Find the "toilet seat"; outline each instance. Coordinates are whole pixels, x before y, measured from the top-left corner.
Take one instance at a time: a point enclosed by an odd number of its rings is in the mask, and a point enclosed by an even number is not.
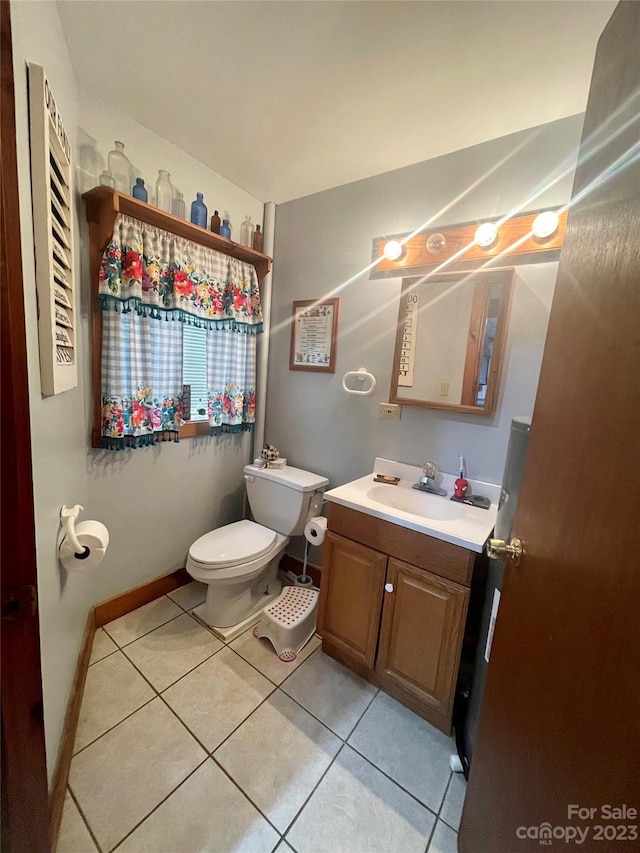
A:
[[[217,529],[201,537],[190,548],[186,565],[188,572],[196,579],[209,584],[226,584],[248,581],[262,572],[265,566],[285,548],[289,538],[254,522],[244,520]]]
[[[242,520],[224,526],[203,535],[193,543],[189,550],[189,559],[198,566],[211,571],[236,566],[257,560],[272,549],[278,536],[275,531],[249,520]]]

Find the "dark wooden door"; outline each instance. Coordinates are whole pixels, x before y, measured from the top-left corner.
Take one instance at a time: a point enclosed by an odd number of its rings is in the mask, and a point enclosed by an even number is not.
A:
[[[319,632],[325,641],[329,641],[340,653],[356,663],[373,670],[376,650],[387,559],[386,555],[328,531],[325,542],[318,618]]]
[[[552,310],[514,534],[524,541],[525,556],[518,567],[508,567],[497,622],[482,713],[459,836],[459,849],[465,853],[511,853],[540,849],[539,826],[546,821],[551,827],[553,848],[573,849],[564,827],[588,832],[578,849],[585,851],[640,850],[638,815],[609,821],[600,810],[603,805],[640,809],[640,399],[640,3],[620,2],[598,43],[580,155]],[[594,809],[592,820],[575,813],[571,805]]]
[[[31,611],[28,601],[36,586],[36,567],[24,310],[15,135],[15,112],[9,3],[0,4],[1,54],[0,168],[1,176],[1,222],[0,271],[1,278],[2,432],[1,450],[2,480],[2,541],[1,552],[2,640],[2,689],[1,693],[2,745],[2,850],[12,853],[39,853],[47,848],[48,813],[38,618]]]
[[[469,589],[390,557],[388,565],[376,670],[382,676],[391,680],[450,721],[454,691],[458,669],[469,593]]]

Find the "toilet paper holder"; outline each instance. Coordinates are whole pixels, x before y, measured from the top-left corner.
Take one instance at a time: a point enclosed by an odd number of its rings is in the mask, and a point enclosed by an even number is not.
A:
[[[75,527],[75,523],[81,511],[83,511],[84,507],[78,504],[70,508],[65,505],[61,508],[60,515],[61,525],[65,534],[69,539],[74,548],[74,555],[76,559],[81,560],[85,559],[90,555],[91,551],[88,546],[83,546],[77,538]]]

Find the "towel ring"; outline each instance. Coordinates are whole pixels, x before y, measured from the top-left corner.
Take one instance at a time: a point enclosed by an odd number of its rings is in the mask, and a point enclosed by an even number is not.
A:
[[[357,395],[370,395],[376,386],[376,379],[374,375],[369,372],[363,366],[356,371],[349,371],[343,376],[342,383],[342,387],[346,393]],[[347,387],[347,379],[350,377],[355,377],[356,381],[363,383],[367,380],[371,381],[368,388],[361,390],[357,390]]]

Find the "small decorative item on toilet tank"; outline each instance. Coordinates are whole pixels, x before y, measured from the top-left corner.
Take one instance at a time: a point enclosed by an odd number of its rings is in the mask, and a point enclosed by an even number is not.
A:
[[[269,444],[265,443],[261,452],[261,458],[268,462],[276,460],[279,456],[279,452],[276,447]]]

